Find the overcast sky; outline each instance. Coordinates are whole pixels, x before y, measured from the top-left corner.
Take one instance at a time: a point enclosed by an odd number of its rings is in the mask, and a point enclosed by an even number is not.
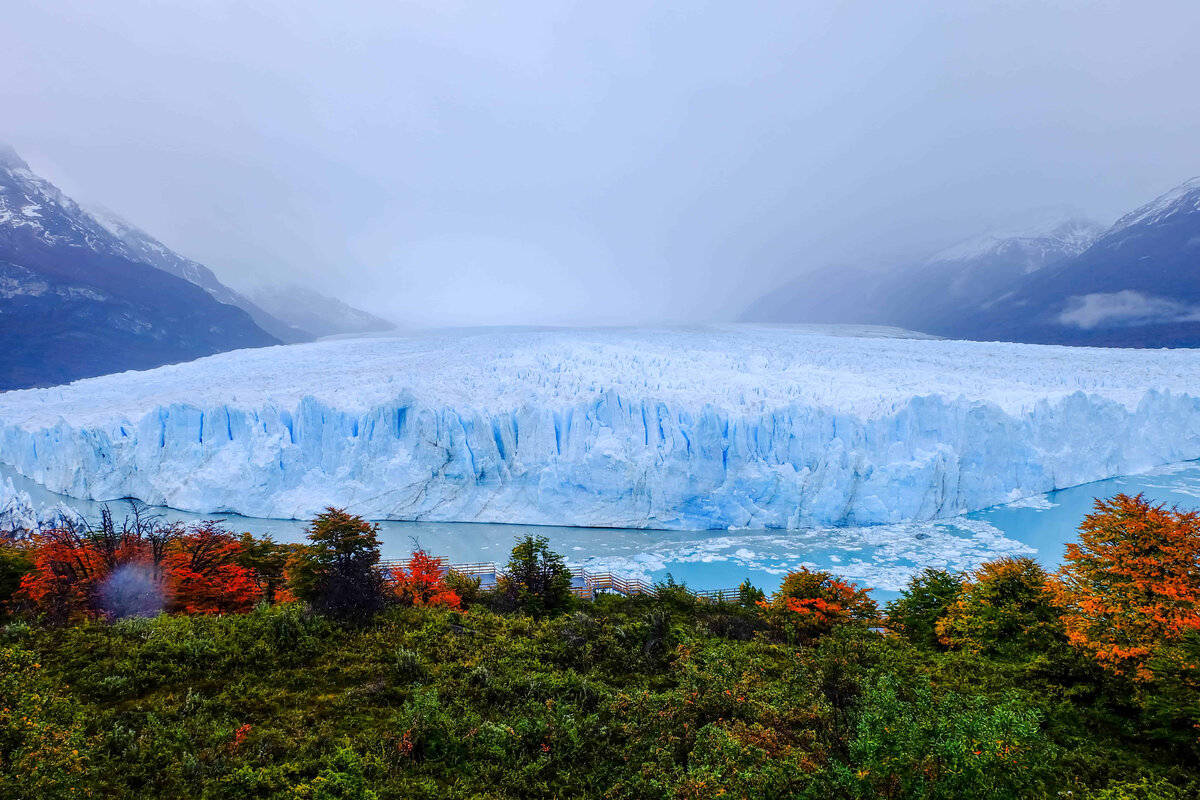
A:
[[[89,2],[6,0],[0,30],[0,133],[41,173],[81,200],[104,204],[240,288],[254,281],[299,280],[407,325],[582,324],[732,319],[759,294],[803,271],[833,263],[888,265],[976,233],[1071,209],[1105,222],[1200,172],[1200,3],[1079,1],[733,2],[333,2],[308,0]]]

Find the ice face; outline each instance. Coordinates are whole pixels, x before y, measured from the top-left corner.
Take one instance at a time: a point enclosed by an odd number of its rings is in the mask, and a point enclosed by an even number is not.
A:
[[[68,386],[0,394],[0,460],[55,491],[96,500],[127,497],[199,512],[302,519],[332,504],[372,518],[654,528],[786,528],[817,524],[875,524],[944,517],[1059,488],[1200,456],[1200,351],[1140,351],[848,336],[802,327],[718,326],[659,330],[498,331],[333,341],[228,353],[184,364],[81,381]]]

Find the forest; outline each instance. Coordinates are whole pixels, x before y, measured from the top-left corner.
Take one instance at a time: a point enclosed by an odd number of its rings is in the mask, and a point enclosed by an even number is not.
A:
[[[928,568],[882,608],[866,590],[829,573],[801,569],[769,595],[747,583],[729,600],[701,600],[670,578],[645,595],[576,597],[565,561],[535,534],[518,537],[504,574],[493,588],[450,570],[421,548],[402,567],[381,568],[376,526],[333,507],[311,521],[307,545],[286,545],[229,531],[220,521],[172,526],[133,510],[122,522],[107,511],[91,528],[42,531],[0,546],[0,798],[566,798],[1090,798],[1094,800],[1179,800],[1200,796],[1200,514],[1120,495],[1097,502],[1053,573],[1029,557],[993,561],[966,575]]]

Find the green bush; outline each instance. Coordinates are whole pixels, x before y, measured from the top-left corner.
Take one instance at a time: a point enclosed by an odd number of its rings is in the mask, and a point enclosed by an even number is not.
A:
[[[1084,800],[1191,800],[1200,795],[1200,785],[1191,782],[1188,786],[1174,785],[1165,779],[1153,780],[1145,778],[1135,782],[1116,782],[1100,790],[1089,792],[1083,795]]]
[[[963,578],[944,570],[927,568],[910,580],[899,598],[887,604],[885,608],[885,619],[888,627],[914,644],[933,648],[940,647],[936,628],[957,598],[963,586]]]
[[[504,574],[498,582],[497,592],[507,600],[509,607],[521,609],[535,616],[553,613],[566,609],[572,602],[572,576],[562,556],[552,551],[546,538],[542,536],[527,535],[518,539],[512,551]]]

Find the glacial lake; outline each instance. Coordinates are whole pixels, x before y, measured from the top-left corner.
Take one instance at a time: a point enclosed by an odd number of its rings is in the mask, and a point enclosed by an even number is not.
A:
[[[965,571],[993,558],[1008,555],[1032,555],[1049,568],[1057,567],[1065,546],[1097,497],[1142,493],[1152,500],[1186,508],[1200,507],[1200,462],[1192,461],[1158,468],[1139,475],[1114,478],[1061,490],[953,518],[928,522],[858,527],[787,530],[731,530],[675,531],[535,526],[496,524],[380,521],[383,558],[404,559],[416,545],[454,562],[506,561],[514,538],[527,532],[543,535],[570,563],[594,571],[610,571],[631,578],[658,582],[669,574],[696,589],[727,589],[746,579],[769,591],[776,589],[783,575],[801,565],[829,570],[875,589],[877,600],[892,598],[914,572],[928,565]],[[270,536],[281,542],[305,541],[305,521],[214,515],[232,529]],[[57,495],[0,464],[0,484],[10,477],[16,489],[30,493],[35,505],[66,503],[90,519],[97,519],[102,503]],[[169,520],[195,521],[214,517],[151,506],[151,511]],[[127,509],[125,500],[107,503],[119,519]]]

